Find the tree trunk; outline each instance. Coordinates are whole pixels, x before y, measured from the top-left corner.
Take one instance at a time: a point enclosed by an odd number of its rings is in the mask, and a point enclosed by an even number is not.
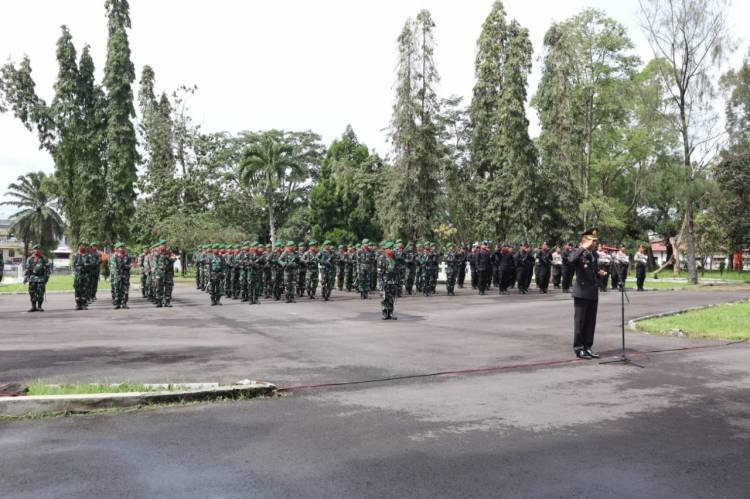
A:
[[[275,232],[275,225],[273,207],[271,198],[268,201],[269,220],[270,242],[273,247],[276,241]]]
[[[693,203],[692,194],[688,193],[688,199],[686,213],[687,237],[687,254],[688,282],[691,284],[698,284],[698,278],[696,260],[693,215]]]

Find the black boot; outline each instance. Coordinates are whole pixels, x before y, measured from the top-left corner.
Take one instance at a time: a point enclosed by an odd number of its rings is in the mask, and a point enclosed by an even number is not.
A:
[[[37,311],[36,302],[33,302],[32,300],[32,308],[27,311],[27,312],[32,313],[30,312],[35,312]]]
[[[44,312],[44,309],[42,307],[42,303],[40,300],[37,305],[37,311],[42,312]]]

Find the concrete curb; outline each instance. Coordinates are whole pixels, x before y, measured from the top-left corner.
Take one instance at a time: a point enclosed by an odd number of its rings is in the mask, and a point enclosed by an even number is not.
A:
[[[704,305],[689,308],[676,311],[646,315],[628,321],[627,326],[628,330],[645,334],[652,334],[646,331],[638,330],[637,323],[644,320],[672,316],[692,311],[701,310],[716,307],[721,305],[743,303],[750,302],[747,298],[738,300],[720,303]]]
[[[217,383],[208,383],[196,384],[186,383],[177,385],[187,387],[182,391],[170,391],[107,393],[68,395],[50,395],[28,396],[0,397],[0,417],[17,417],[52,414],[87,413],[103,409],[139,407],[158,404],[197,401],[209,401],[221,398],[259,397],[273,394],[276,390],[275,384],[259,381],[248,381],[230,385],[221,385]],[[166,388],[166,384],[158,384],[153,386]]]

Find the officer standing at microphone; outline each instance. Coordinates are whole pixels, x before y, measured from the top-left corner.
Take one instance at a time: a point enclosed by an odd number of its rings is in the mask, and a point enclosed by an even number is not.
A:
[[[596,322],[600,279],[606,276],[606,272],[598,269],[597,253],[598,229],[590,228],[582,233],[580,246],[571,252],[569,260],[575,271],[576,281],[572,289],[572,295],[574,299],[574,349],[576,356],[580,359],[591,360],[600,356],[592,351]]]

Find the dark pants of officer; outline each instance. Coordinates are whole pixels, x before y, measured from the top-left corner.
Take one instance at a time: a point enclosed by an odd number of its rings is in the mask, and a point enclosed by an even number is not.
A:
[[[485,293],[489,283],[490,275],[490,271],[482,269],[483,270],[477,270],[478,277],[478,281],[477,285],[480,293]]]
[[[620,277],[622,277],[622,281],[623,287],[626,283],[628,270],[628,266],[619,264],[614,266],[613,266],[611,274],[611,289],[618,289],[620,282]]]
[[[552,281],[554,289],[559,289],[561,284],[562,272],[562,265],[552,265]]]
[[[636,265],[636,271],[637,289],[642,292],[646,276],[646,265],[640,263]]]
[[[563,291],[567,292],[571,286],[574,274],[573,270],[571,269],[569,265],[562,265],[562,287]]]
[[[457,281],[459,289],[464,287],[464,285],[466,274],[466,265],[465,263],[461,265],[460,264],[458,271]]]
[[[608,268],[601,268],[599,269],[607,273],[604,276],[599,278],[600,286],[601,291],[607,291],[609,278],[610,274],[610,269]]]
[[[577,351],[584,349],[589,349],[593,346],[597,314],[598,300],[589,300],[581,298],[574,298],[574,350]]]
[[[499,293],[506,293],[511,283],[515,272],[513,268],[507,267],[499,267]]]
[[[470,273],[471,271],[471,285],[472,289],[477,289],[479,280],[479,273],[476,269],[472,267]]]

